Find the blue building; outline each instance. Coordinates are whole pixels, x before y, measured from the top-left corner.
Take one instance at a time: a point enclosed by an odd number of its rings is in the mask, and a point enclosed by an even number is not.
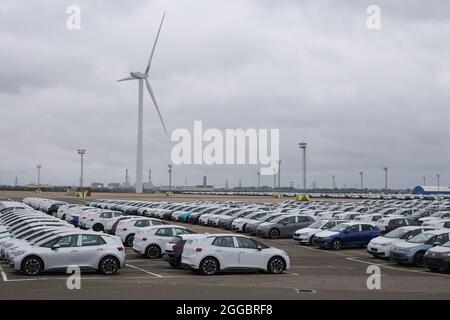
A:
[[[412,190],[412,194],[423,195],[450,195],[450,188],[447,186],[417,186]]]

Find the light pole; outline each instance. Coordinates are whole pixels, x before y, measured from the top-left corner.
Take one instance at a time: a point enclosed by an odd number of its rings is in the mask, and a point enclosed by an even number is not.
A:
[[[41,164],[37,164],[36,166],[38,171],[37,181],[38,191],[40,190],[40,170],[42,166]]]
[[[307,184],[306,167],[306,151],[307,143],[303,142],[300,142],[299,144],[299,148],[302,149],[303,149],[303,188],[304,192],[306,192]]]
[[[422,177],[423,181],[423,185],[426,186],[426,177],[424,176]]]
[[[259,170],[257,173],[257,179],[258,177],[257,184],[258,190],[260,187],[260,176],[261,174]]]
[[[84,155],[86,151],[85,149],[78,149],[78,154],[80,154],[81,162],[81,166],[80,183],[80,191],[83,192],[83,171],[84,159]]]
[[[280,179],[281,175],[280,177],[281,164],[281,160],[278,160],[278,188],[282,187],[281,186],[281,181]]]
[[[435,176],[437,177],[437,181],[438,193],[440,192],[440,175],[438,174]]]
[[[332,188],[333,190],[336,189],[335,175],[332,175]]]
[[[383,169],[385,174],[385,191],[387,194],[388,188],[388,167],[384,167]]]
[[[172,185],[172,166],[173,166],[172,164],[168,164],[169,181],[169,191],[171,191]]]
[[[364,172],[360,171],[360,184],[361,192],[363,189],[363,173]]]

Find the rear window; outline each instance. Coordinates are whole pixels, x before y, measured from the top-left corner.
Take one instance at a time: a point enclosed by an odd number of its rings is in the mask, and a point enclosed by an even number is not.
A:
[[[235,247],[233,237],[229,236],[224,236],[222,237],[216,237],[216,238],[212,243],[212,245],[220,247]]]

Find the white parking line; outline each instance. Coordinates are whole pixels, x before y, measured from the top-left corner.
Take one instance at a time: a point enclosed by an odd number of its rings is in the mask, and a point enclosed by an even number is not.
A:
[[[128,264],[125,265],[135,269],[139,270],[143,272],[154,276],[159,278],[163,278],[163,276],[155,273],[153,273],[141,268]]]
[[[8,279],[6,274],[1,266],[0,267],[0,271],[2,278],[3,281],[6,282],[8,281]]]
[[[357,262],[370,265],[375,265],[386,268],[394,270],[411,272],[414,273],[425,274],[423,275],[433,276],[450,277],[450,275],[446,274],[437,273],[433,273],[417,270],[410,269],[398,267],[395,267],[387,265],[387,263],[377,263],[365,261],[353,258],[345,258],[348,260]]]

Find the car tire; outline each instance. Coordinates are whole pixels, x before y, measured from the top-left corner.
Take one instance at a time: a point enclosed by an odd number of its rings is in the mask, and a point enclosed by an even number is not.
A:
[[[342,247],[342,240],[340,239],[335,239],[333,240],[331,245],[332,249],[336,250],[340,250]]]
[[[145,255],[150,259],[156,259],[160,257],[161,257],[161,249],[158,245],[154,244],[150,244],[145,250]]]
[[[125,245],[129,247],[133,247],[133,245],[135,234],[129,234],[125,239]]]
[[[209,276],[214,275],[220,270],[220,266],[219,262],[216,258],[212,257],[206,257],[201,261],[199,270],[203,275],[207,275]]]
[[[274,228],[269,231],[269,235],[268,233],[270,239],[278,239],[280,236],[280,231],[278,229]]]
[[[63,214],[61,218],[61,220],[66,220],[66,214]]]
[[[314,235],[312,235],[309,240],[309,244],[312,245],[314,245],[313,241]]]
[[[95,224],[93,227],[93,231],[99,232],[103,232],[104,230],[104,226],[102,224],[98,223],[99,224]]]
[[[25,274],[29,276],[36,276],[40,274],[43,270],[44,268],[44,264],[41,258],[40,258],[36,256],[31,256],[24,258],[21,265],[21,271]]]
[[[419,267],[423,267],[424,265],[424,256],[425,252],[423,251],[419,251],[414,255],[414,259],[413,261],[415,265]]]
[[[176,262],[170,261],[169,264],[171,267],[175,268],[179,267],[180,263],[179,265],[179,262]]]
[[[275,256],[270,259],[267,266],[269,273],[274,274],[280,274],[284,271],[286,267],[286,263],[284,259],[278,256]]]
[[[434,273],[438,272],[441,270],[439,268],[429,267],[428,268],[429,270]]]
[[[98,270],[101,274],[106,275],[111,275],[116,274],[120,267],[120,263],[118,259],[112,256],[108,256],[103,258],[102,258],[100,262],[99,263]]]

